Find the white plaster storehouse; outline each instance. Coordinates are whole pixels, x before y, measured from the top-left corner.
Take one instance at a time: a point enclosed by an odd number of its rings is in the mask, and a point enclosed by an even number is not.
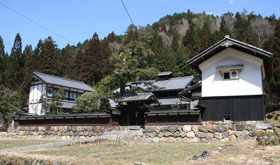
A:
[[[231,120],[235,121],[258,120],[264,120],[264,101],[263,80],[267,74],[270,74],[272,67],[271,63],[272,53],[266,51],[248,44],[235,40],[226,36],[225,38],[214,45],[205,50],[188,61],[188,64],[193,68],[202,73],[202,84],[200,104],[206,107],[202,113],[202,120],[205,121],[209,120],[212,121]]]
[[[44,109],[40,100],[42,96],[43,95],[47,97],[48,98],[52,98],[53,94],[54,91],[58,91],[60,88],[64,89],[64,94],[66,98],[66,99],[62,101],[63,105],[62,106],[66,111],[70,111],[72,110],[72,106],[76,105],[74,102],[75,99],[83,94],[83,93],[88,92],[97,92],[83,82],[69,79],[37,72],[33,72],[26,81],[22,84],[21,88],[29,88],[29,102],[28,110],[30,114],[45,115],[48,111],[49,113],[49,109]],[[47,88],[48,86],[48,90],[46,90]]]

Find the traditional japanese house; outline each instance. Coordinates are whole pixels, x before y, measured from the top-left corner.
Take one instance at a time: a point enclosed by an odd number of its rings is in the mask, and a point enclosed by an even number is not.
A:
[[[263,80],[267,75],[270,75],[272,67],[272,53],[266,51],[243,42],[233,39],[228,36],[226,37],[212,46],[197,55],[188,61],[188,64],[202,74],[201,87],[201,96],[199,104],[203,107],[201,113],[203,121],[220,121],[229,120],[233,121],[264,120],[265,116]],[[191,88],[182,93],[182,96],[187,95]],[[192,92],[189,93],[194,96]]]
[[[153,105],[158,105],[158,100],[153,93],[137,93],[139,94],[127,95],[123,97],[121,97],[116,101],[119,103],[121,112],[120,123],[122,125],[145,125],[145,112],[149,111],[152,107],[153,109]]]
[[[126,84],[126,89],[128,89],[136,86],[147,90],[152,93],[147,93],[131,95],[127,95],[117,100],[118,104],[121,109],[120,113],[122,122],[119,122],[123,125],[141,125],[170,124],[195,124],[200,123],[199,109],[190,109],[191,99],[185,100],[179,97],[178,93],[183,91],[185,89],[190,87],[195,83],[195,79],[193,76],[179,77],[174,78],[172,72],[162,72],[157,75],[157,80],[150,80],[138,82],[130,82]],[[143,109],[140,114],[136,109],[140,107],[144,108]]]
[[[72,107],[75,105],[74,100],[81,95],[86,92],[97,92],[83,82],[69,79],[51,75],[38,72],[33,72],[29,77],[22,85],[21,87],[25,89],[29,87],[29,101],[28,112],[32,114],[40,115],[44,115],[51,111],[50,110],[49,108],[44,108],[42,101],[43,98],[48,106],[50,103],[51,98],[54,96],[54,92],[58,92],[58,91],[61,87],[64,91],[65,99],[61,101],[62,105],[60,105],[63,110],[63,112],[70,112],[72,111]]]

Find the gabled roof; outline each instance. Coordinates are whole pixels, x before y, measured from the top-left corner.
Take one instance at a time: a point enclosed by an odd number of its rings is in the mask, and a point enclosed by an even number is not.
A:
[[[179,92],[179,96],[182,97],[182,96],[190,91],[194,90],[200,87],[201,87],[202,83],[200,80],[199,82],[195,84],[188,88],[186,88],[181,92]]]
[[[26,88],[31,82],[33,79],[34,78],[35,78],[41,81],[46,84],[50,84],[55,85],[72,88],[78,89],[91,92],[96,92],[96,91],[87,85],[83,82],[82,81],[78,81],[61,77],[51,75],[43,73],[37,72],[33,72],[29,77],[21,86],[22,88]]]
[[[155,80],[149,80],[137,82],[130,82],[126,83],[126,89],[127,90],[129,90],[129,87],[127,87],[128,86],[137,86],[146,90],[151,86],[146,84],[152,83],[153,86],[157,86],[159,88],[157,89],[150,90],[153,91],[157,92],[162,91],[178,90],[182,90],[188,86],[195,78],[192,76],[186,76],[184,77],[171,78],[168,80],[159,81]],[[114,93],[120,92],[120,88],[119,88],[115,90]]]
[[[270,75],[272,68],[272,64],[271,62],[273,54],[269,52],[254,46],[231,38],[227,35],[226,37],[218,42],[212,46],[203,51],[186,62],[191,66],[191,67],[195,69],[199,72],[201,72],[198,66],[203,62],[207,60],[216,54],[220,52],[228,47],[242,51],[249,54],[260,58],[264,60],[265,71],[267,75]]]
[[[152,93],[137,93],[139,94],[128,96],[121,97],[115,102],[131,102],[140,101],[144,101],[148,100],[152,98],[157,102],[158,102],[158,101],[154,94]]]
[[[188,76],[184,77],[170,78],[169,80],[157,81],[156,81],[152,84],[159,87],[159,89],[155,89],[152,91],[159,91],[176,90],[182,90],[188,86],[195,78],[192,76]]]

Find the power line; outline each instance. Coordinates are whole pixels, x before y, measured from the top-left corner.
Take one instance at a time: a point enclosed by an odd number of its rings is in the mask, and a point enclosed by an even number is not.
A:
[[[12,11],[23,17],[28,20],[44,29],[63,39],[73,44],[75,44],[75,43],[60,35],[51,30],[44,26],[31,19],[15,10],[6,5],[1,2],[0,3],[0,4]]]
[[[125,5],[123,1],[121,0],[122,3],[131,21],[134,26],[134,23]]]

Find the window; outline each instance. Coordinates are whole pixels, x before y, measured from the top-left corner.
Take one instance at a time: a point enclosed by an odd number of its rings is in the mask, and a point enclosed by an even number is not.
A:
[[[224,75],[224,79],[230,79],[230,75],[229,72],[225,72]]]
[[[69,92],[67,91],[66,90],[64,94],[66,99],[70,98],[69,97]]]
[[[48,88],[50,89],[47,89],[47,95],[48,97],[52,97],[52,91],[53,93],[52,88]]]
[[[230,80],[228,79],[232,80],[239,79],[239,75],[244,65],[245,64],[231,64],[229,65],[218,65],[216,68],[219,72],[221,76],[224,80]]]
[[[70,92],[70,98],[72,99],[76,99],[77,98],[77,94],[73,92]]]
[[[80,97],[82,94],[83,93],[77,93],[77,97]]]
[[[228,71],[222,72],[223,78],[223,79],[228,80],[228,79],[232,80],[239,79],[239,71],[237,70],[230,70],[232,71]]]

